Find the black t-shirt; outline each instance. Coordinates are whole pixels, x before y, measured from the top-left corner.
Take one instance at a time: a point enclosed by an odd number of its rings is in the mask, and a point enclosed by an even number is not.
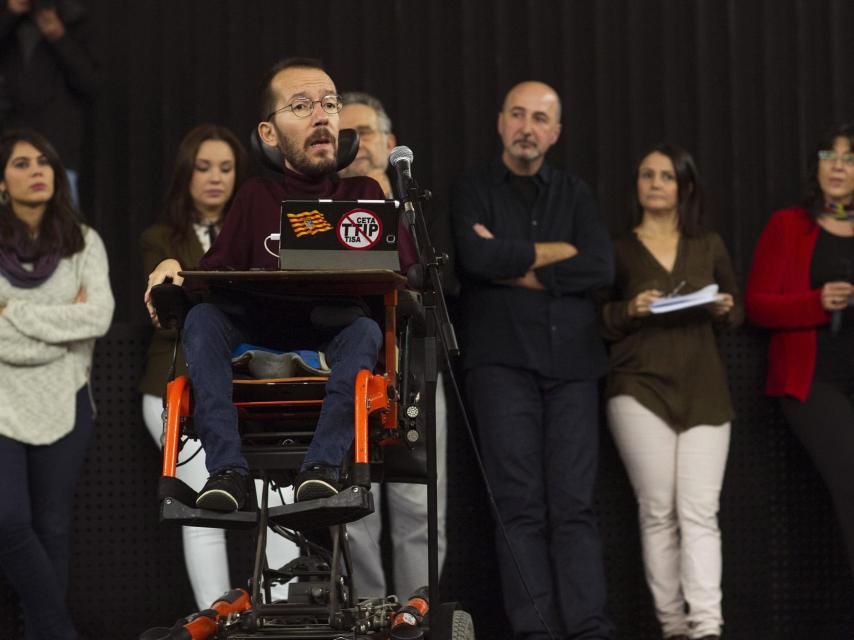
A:
[[[833,323],[817,327],[817,354],[815,378],[827,382],[835,382],[843,384],[854,390],[854,306],[849,305],[843,311],[837,332],[833,332]],[[845,237],[832,234],[821,228],[818,236],[813,254],[810,271],[811,286],[816,289],[831,281],[854,281],[854,237]]]

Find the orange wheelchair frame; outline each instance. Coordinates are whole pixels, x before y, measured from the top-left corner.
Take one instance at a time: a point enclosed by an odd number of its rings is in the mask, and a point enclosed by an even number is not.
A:
[[[384,294],[385,317],[384,330],[384,355],[385,373],[379,375],[364,369],[358,373],[355,385],[355,408],[354,465],[368,465],[368,419],[371,414],[379,412],[382,425],[389,433],[388,441],[393,441],[398,427],[398,402],[393,400],[392,389],[396,388],[397,368],[396,340],[398,291],[394,290]],[[182,421],[186,421],[192,414],[190,387],[188,376],[180,376],[167,384],[166,395],[167,416],[163,446],[163,459],[162,476],[175,478],[177,464]],[[239,411],[262,406],[315,407],[319,410],[323,400],[303,400],[234,402]],[[234,380],[235,385],[253,385],[312,384],[325,383],[326,377],[301,377],[294,378],[255,380]]]
[[[408,383],[412,372],[399,370],[398,355],[403,351],[403,370],[410,364],[412,343],[416,341],[412,314],[404,316],[403,349],[398,350],[399,331],[398,310],[403,278],[394,273],[367,293],[383,295],[384,317],[383,373],[360,370],[355,381],[355,418],[351,486],[330,498],[271,507],[267,503],[267,490],[278,472],[297,468],[305,451],[294,445],[293,432],[261,433],[261,439],[278,440],[277,445],[246,445],[254,437],[243,435],[245,455],[252,469],[259,470],[264,486],[259,509],[254,498],[244,510],[224,514],[195,508],[193,491],[175,477],[182,437],[192,420],[193,400],[188,376],[180,376],[168,382],[165,400],[163,459],[160,482],[161,520],[195,526],[254,529],[256,533],[255,556],[247,607],[213,618],[217,632],[197,638],[233,639],[258,638],[298,640],[351,638],[380,639],[451,638],[460,613],[456,603],[443,603],[427,616],[428,587],[411,603],[402,603],[393,596],[359,601],[349,581],[352,570],[344,525],[374,511],[370,487],[372,466],[376,468],[385,447],[410,445],[421,437],[417,425],[422,392]],[[319,414],[326,377],[305,377],[261,380],[234,380],[233,387],[239,421],[291,419],[304,420]],[[275,571],[266,566],[265,547],[268,526],[296,542],[306,554]],[[318,555],[318,545],[300,532],[329,528],[332,550]],[[296,577],[299,582],[290,582],[288,602],[271,602],[271,582],[289,582]],[[170,639],[198,637],[175,627],[161,635],[142,635],[146,638]],[[435,483],[435,461],[428,468],[426,481]],[[196,628],[211,629],[210,622],[194,617]],[[435,539],[431,536],[431,557],[435,557]],[[311,439],[311,432],[301,432],[296,435]],[[222,273],[224,279],[239,277],[231,273]],[[299,277],[311,279],[311,272],[302,272]],[[215,271],[204,276],[216,278]],[[428,456],[434,448],[427,444]]]

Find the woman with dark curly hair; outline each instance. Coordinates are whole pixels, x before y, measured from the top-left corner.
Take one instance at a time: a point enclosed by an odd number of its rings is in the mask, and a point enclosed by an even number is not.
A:
[[[72,205],[65,169],[52,146],[38,133],[23,130],[4,134],[0,140],[0,295],[0,565],[22,602],[27,638],[77,639],[65,602],[69,567],[71,518],[75,485],[91,433],[93,409],[88,383],[95,339],[107,332],[115,305],[109,283],[107,255],[98,233],[81,223]]]
[[[754,324],[771,329],[766,394],[778,397],[784,417],[809,454],[829,488],[844,537],[850,566],[854,573],[854,416],[854,310],[852,303],[854,268],[854,123],[832,128],[820,141],[809,160],[809,183],[803,204],[775,212],[763,232],[756,247],[745,299],[748,317]]]

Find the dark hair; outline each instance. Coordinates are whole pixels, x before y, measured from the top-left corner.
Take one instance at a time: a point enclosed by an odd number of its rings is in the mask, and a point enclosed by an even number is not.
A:
[[[808,175],[804,198],[802,203],[804,207],[814,218],[821,214],[825,205],[824,195],[818,180],[818,151],[832,149],[836,138],[844,138],[848,140],[851,149],[854,150],[854,123],[847,123],[830,127],[819,140],[812,153],[807,160]]]
[[[4,181],[6,168],[18,143],[26,142],[32,145],[46,158],[54,173],[53,195],[48,202],[37,236],[33,241],[25,224],[13,213],[11,200],[0,204],[0,249],[25,255],[28,259],[56,253],[65,258],[83,250],[84,244],[79,215],[72,203],[66,170],[53,146],[40,134],[32,130],[22,129],[5,132],[0,137],[0,168]]]
[[[271,113],[276,109],[277,97],[272,87],[272,82],[275,76],[286,69],[295,68],[304,68],[315,69],[328,73],[319,59],[304,57],[290,57],[278,61],[269,68],[264,77],[261,84],[260,109],[259,117],[261,121],[266,121]]]
[[[641,161],[653,153],[659,153],[669,158],[673,165],[677,181],[678,199],[677,210],[679,230],[686,236],[693,237],[700,235],[704,231],[703,220],[703,192],[699,174],[692,156],[684,149],[674,144],[663,142],[657,144],[641,155],[634,173],[633,206],[632,226],[636,227],[642,222],[643,210],[637,198],[637,183]]]
[[[234,189],[224,208],[224,216],[228,212],[235,195],[246,173],[248,161],[246,150],[232,131],[223,126],[207,123],[198,126],[187,133],[178,146],[172,180],[167,196],[162,218],[164,223],[171,227],[173,249],[177,249],[191,234],[196,212],[189,188],[195,168],[196,157],[202,144],[209,140],[220,140],[229,145],[235,157],[235,182]]]

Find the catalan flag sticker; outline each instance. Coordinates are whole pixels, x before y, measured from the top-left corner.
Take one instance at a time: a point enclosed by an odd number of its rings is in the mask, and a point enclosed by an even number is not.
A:
[[[328,222],[322,213],[315,209],[315,210],[298,213],[288,213],[287,215],[297,238],[306,235],[313,235],[333,230],[333,228]]]

